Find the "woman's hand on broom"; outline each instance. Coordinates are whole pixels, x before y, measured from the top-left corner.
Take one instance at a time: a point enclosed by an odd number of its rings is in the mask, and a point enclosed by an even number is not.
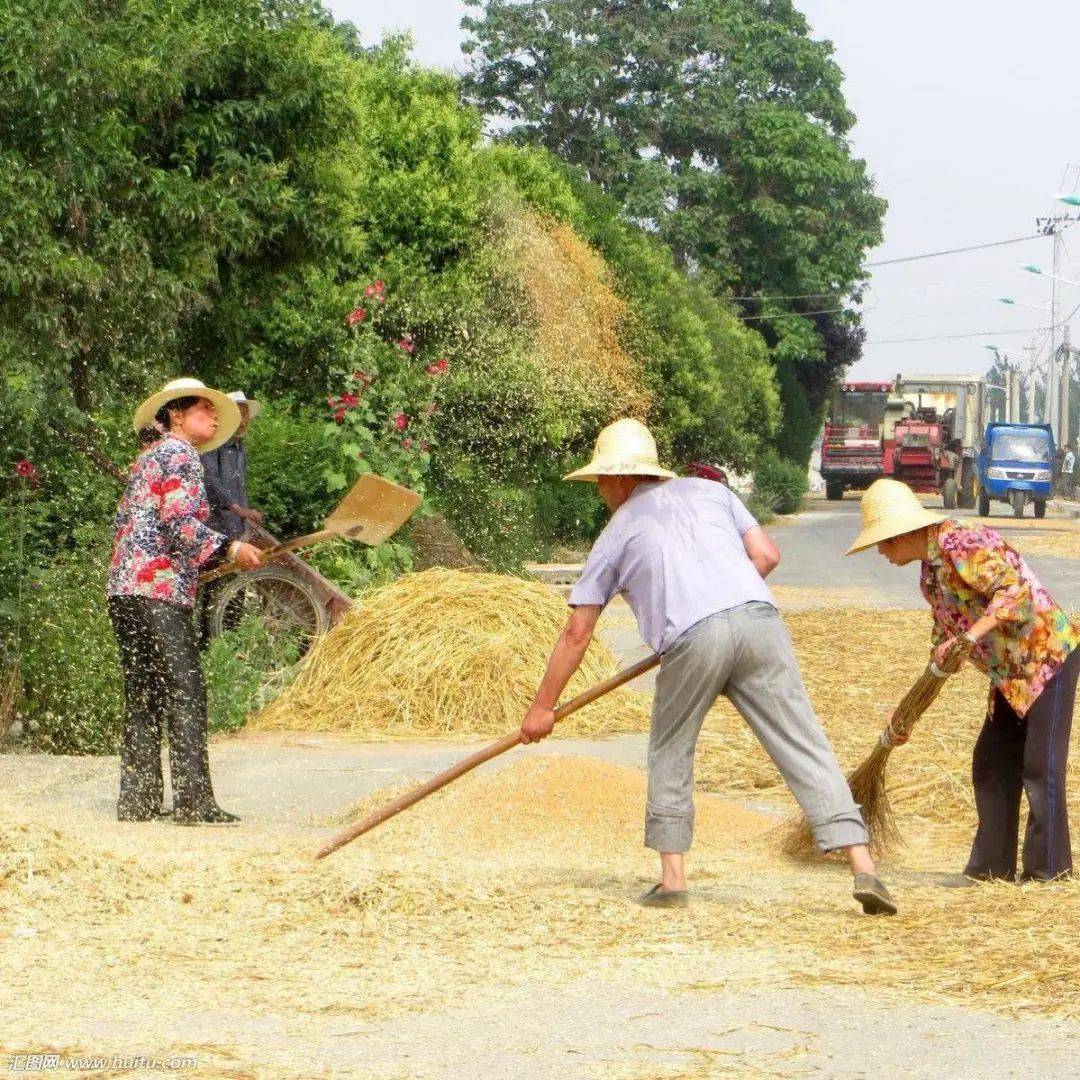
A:
[[[950,670],[948,662],[951,654],[958,643],[963,646],[963,654],[960,663],[955,666],[960,667],[970,656],[974,642],[965,635],[960,637],[952,636],[942,641],[935,649],[933,653],[933,661],[942,672]]]
[[[910,730],[898,733],[894,725],[895,711],[890,710],[886,716],[886,726],[889,733],[889,742],[894,747],[906,744],[909,739],[911,734]]]
[[[521,743],[526,744],[540,741],[550,735],[555,725],[555,714],[552,709],[533,703],[530,707],[523,721],[521,729]]]

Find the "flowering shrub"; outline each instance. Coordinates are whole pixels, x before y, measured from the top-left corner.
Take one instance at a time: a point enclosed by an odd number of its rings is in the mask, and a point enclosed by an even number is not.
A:
[[[343,491],[359,476],[370,471],[422,492],[430,464],[440,383],[451,369],[446,357],[418,357],[419,345],[410,332],[392,336],[387,330],[387,288],[381,279],[365,286],[362,300],[345,317],[348,345],[341,351],[348,368],[336,375],[336,384],[325,401],[329,414],[328,432],[337,455],[325,474],[329,491]]]

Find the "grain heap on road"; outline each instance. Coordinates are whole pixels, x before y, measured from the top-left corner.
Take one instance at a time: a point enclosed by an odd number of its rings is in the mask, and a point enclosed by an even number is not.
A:
[[[545,670],[547,659],[569,612],[564,599],[537,580],[461,570],[434,569],[405,576],[365,595],[359,605],[311,650],[291,688],[250,722],[253,728],[339,731],[367,737],[506,735],[519,725]],[[583,710],[558,728],[560,735],[607,734],[647,727],[649,702],[641,695],[625,689],[613,692]],[[581,668],[564,695],[564,701],[615,674],[619,667],[613,654],[599,639],[593,639]]]

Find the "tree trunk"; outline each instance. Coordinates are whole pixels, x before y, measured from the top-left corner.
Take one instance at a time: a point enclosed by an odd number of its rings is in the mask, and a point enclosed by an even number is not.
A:
[[[90,384],[90,375],[89,358],[85,352],[80,351],[73,356],[71,362],[71,384],[73,396],[76,405],[82,412],[87,413],[92,412],[93,402]]]

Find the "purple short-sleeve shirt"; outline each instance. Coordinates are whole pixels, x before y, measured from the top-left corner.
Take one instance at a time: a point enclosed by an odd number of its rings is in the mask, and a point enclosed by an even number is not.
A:
[[[616,512],[598,538],[569,597],[570,606],[605,605],[617,594],[622,594],[633,611],[643,638],[657,652],[663,653],[689,628],[710,615],[753,601],[773,604],[773,597],[745,551],[742,538],[758,522],[726,485],[694,477],[642,483]]]

